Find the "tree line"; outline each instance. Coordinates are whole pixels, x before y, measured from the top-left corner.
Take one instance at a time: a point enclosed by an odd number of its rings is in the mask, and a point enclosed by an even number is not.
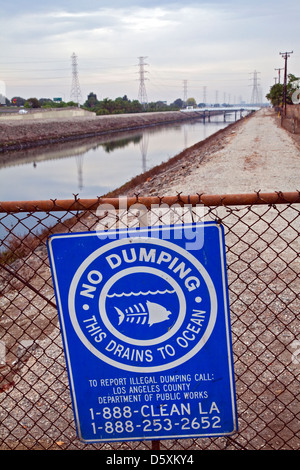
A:
[[[118,97],[115,99],[105,98],[102,100],[98,100],[96,94],[90,93],[87,98],[86,102],[83,104],[83,108],[87,109],[94,112],[98,115],[116,114],[139,113],[143,112],[166,111],[174,111],[178,110],[182,108],[184,104],[182,100],[178,99],[173,103],[167,106],[166,102],[160,101],[152,102],[143,104],[136,100],[129,100],[126,94],[122,97]]]
[[[169,105],[166,102],[162,101],[151,102],[143,104],[136,100],[132,100],[128,99],[127,95],[115,99],[105,98],[101,100],[98,100],[96,94],[91,93],[87,96],[87,100],[80,107],[87,110],[95,112],[98,115],[120,114],[149,112],[172,111],[177,111],[187,106],[199,107],[205,104],[200,103],[198,106],[194,98],[190,98],[185,102],[179,98]],[[6,99],[6,105],[9,106],[23,107],[28,109],[47,108],[78,107],[78,104],[73,101],[65,102],[61,100],[52,100],[48,98],[42,98],[38,99],[34,97],[26,99],[16,96],[10,100]]]
[[[10,106],[23,107],[28,109],[33,108],[31,109],[44,108],[56,108],[60,107],[79,106],[73,101],[66,102],[62,101],[54,101],[48,98],[42,98],[38,99],[35,97],[25,99],[21,97],[17,96],[9,100],[6,97],[6,106]]]

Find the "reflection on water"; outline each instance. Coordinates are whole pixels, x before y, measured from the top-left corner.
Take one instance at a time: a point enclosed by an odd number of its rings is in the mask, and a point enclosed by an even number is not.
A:
[[[221,116],[212,118],[210,122],[204,123],[200,120],[131,132],[116,134],[108,139],[107,137],[88,138],[62,144],[9,153],[0,156],[0,201],[33,200],[66,199],[73,199],[75,193],[81,198],[95,198],[117,188],[132,178],[171,158],[192,145],[203,140],[219,130],[227,126],[230,122],[230,117],[226,117],[226,124]],[[50,226],[58,222],[56,218],[48,214],[36,213],[34,218],[23,214],[16,214],[5,217],[4,225],[19,236],[25,234],[30,230],[36,231],[42,226]],[[0,224],[0,253],[6,250],[6,238],[8,234],[3,225]],[[56,213],[57,217],[63,217],[64,213]],[[41,226],[38,222],[38,218],[43,222]]]
[[[120,186],[133,177],[169,159],[188,147],[204,139],[222,128],[226,127],[230,121],[224,122],[222,117],[215,117],[215,121],[205,124],[201,121],[192,121],[188,123],[171,125],[115,135],[108,140],[107,137],[88,139],[45,147],[10,153],[0,157],[0,200],[32,200],[73,198],[73,194],[77,194],[82,198],[94,198],[102,195]]]

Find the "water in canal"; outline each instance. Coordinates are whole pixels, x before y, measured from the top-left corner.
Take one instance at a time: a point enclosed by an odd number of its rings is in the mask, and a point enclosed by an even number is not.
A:
[[[120,186],[135,176],[144,172],[176,155],[186,148],[191,146],[227,126],[235,118],[234,114],[226,117],[225,124],[222,116],[212,118],[210,122],[204,123],[200,120],[148,129],[127,134],[118,134],[108,140],[102,137],[74,142],[45,148],[40,148],[10,153],[4,164],[0,158],[0,201],[33,200],[66,199],[73,198],[73,194],[77,194],[81,198],[96,198]]]
[[[201,120],[156,127],[135,132],[116,134],[110,139],[102,137],[81,140],[23,151],[11,152],[0,156],[0,201],[18,201],[60,199],[73,199],[75,194],[82,198],[95,198],[121,186],[132,178],[168,160],[185,149],[203,140],[226,126],[235,119],[235,114],[226,116],[226,123],[222,116],[215,116],[205,123]],[[0,213],[0,219],[4,216],[4,222],[0,224],[0,253],[6,249],[7,228],[18,236],[25,235],[29,230],[38,231],[40,227],[53,225],[57,222],[57,218],[41,213],[35,213],[35,217],[28,217],[26,213],[22,213],[6,216]],[[57,212],[54,216],[63,217],[63,213]],[[42,225],[38,223],[37,219],[41,219]]]

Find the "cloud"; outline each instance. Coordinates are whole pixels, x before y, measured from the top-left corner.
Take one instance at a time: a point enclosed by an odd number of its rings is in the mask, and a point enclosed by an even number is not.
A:
[[[192,92],[192,83],[196,94],[206,83],[212,88],[224,89],[228,93],[234,88],[238,94],[249,93],[249,74],[255,69],[261,72],[261,82],[266,87],[273,82],[274,68],[281,65],[279,50],[292,50],[298,43],[298,21],[300,9],[299,2],[294,0],[286,0],[284,6],[277,0],[242,2],[235,0],[213,1],[139,0],[88,0],[84,2],[77,0],[53,0],[49,2],[15,0],[7,4],[2,10],[2,26],[0,32],[1,49],[0,56],[0,80],[5,80],[11,94],[28,94],[31,82],[33,90],[46,96],[57,90],[68,94],[71,78],[71,55],[74,51],[78,56],[80,79],[84,94],[93,90],[101,96],[137,95],[138,81],[138,56],[147,56],[147,85],[151,99],[162,99],[166,96],[175,99],[182,95],[182,80],[188,78]],[[291,63],[295,64],[294,74],[300,74],[299,54],[296,50]]]

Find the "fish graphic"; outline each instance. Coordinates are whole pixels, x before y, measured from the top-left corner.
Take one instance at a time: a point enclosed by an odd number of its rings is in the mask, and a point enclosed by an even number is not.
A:
[[[146,301],[145,307],[141,302],[130,307],[126,308],[124,312],[118,308],[114,307],[117,312],[119,316],[119,326],[124,321],[132,323],[151,326],[155,324],[163,322],[169,319],[169,315],[172,313],[164,307],[159,304],[150,301]]]

